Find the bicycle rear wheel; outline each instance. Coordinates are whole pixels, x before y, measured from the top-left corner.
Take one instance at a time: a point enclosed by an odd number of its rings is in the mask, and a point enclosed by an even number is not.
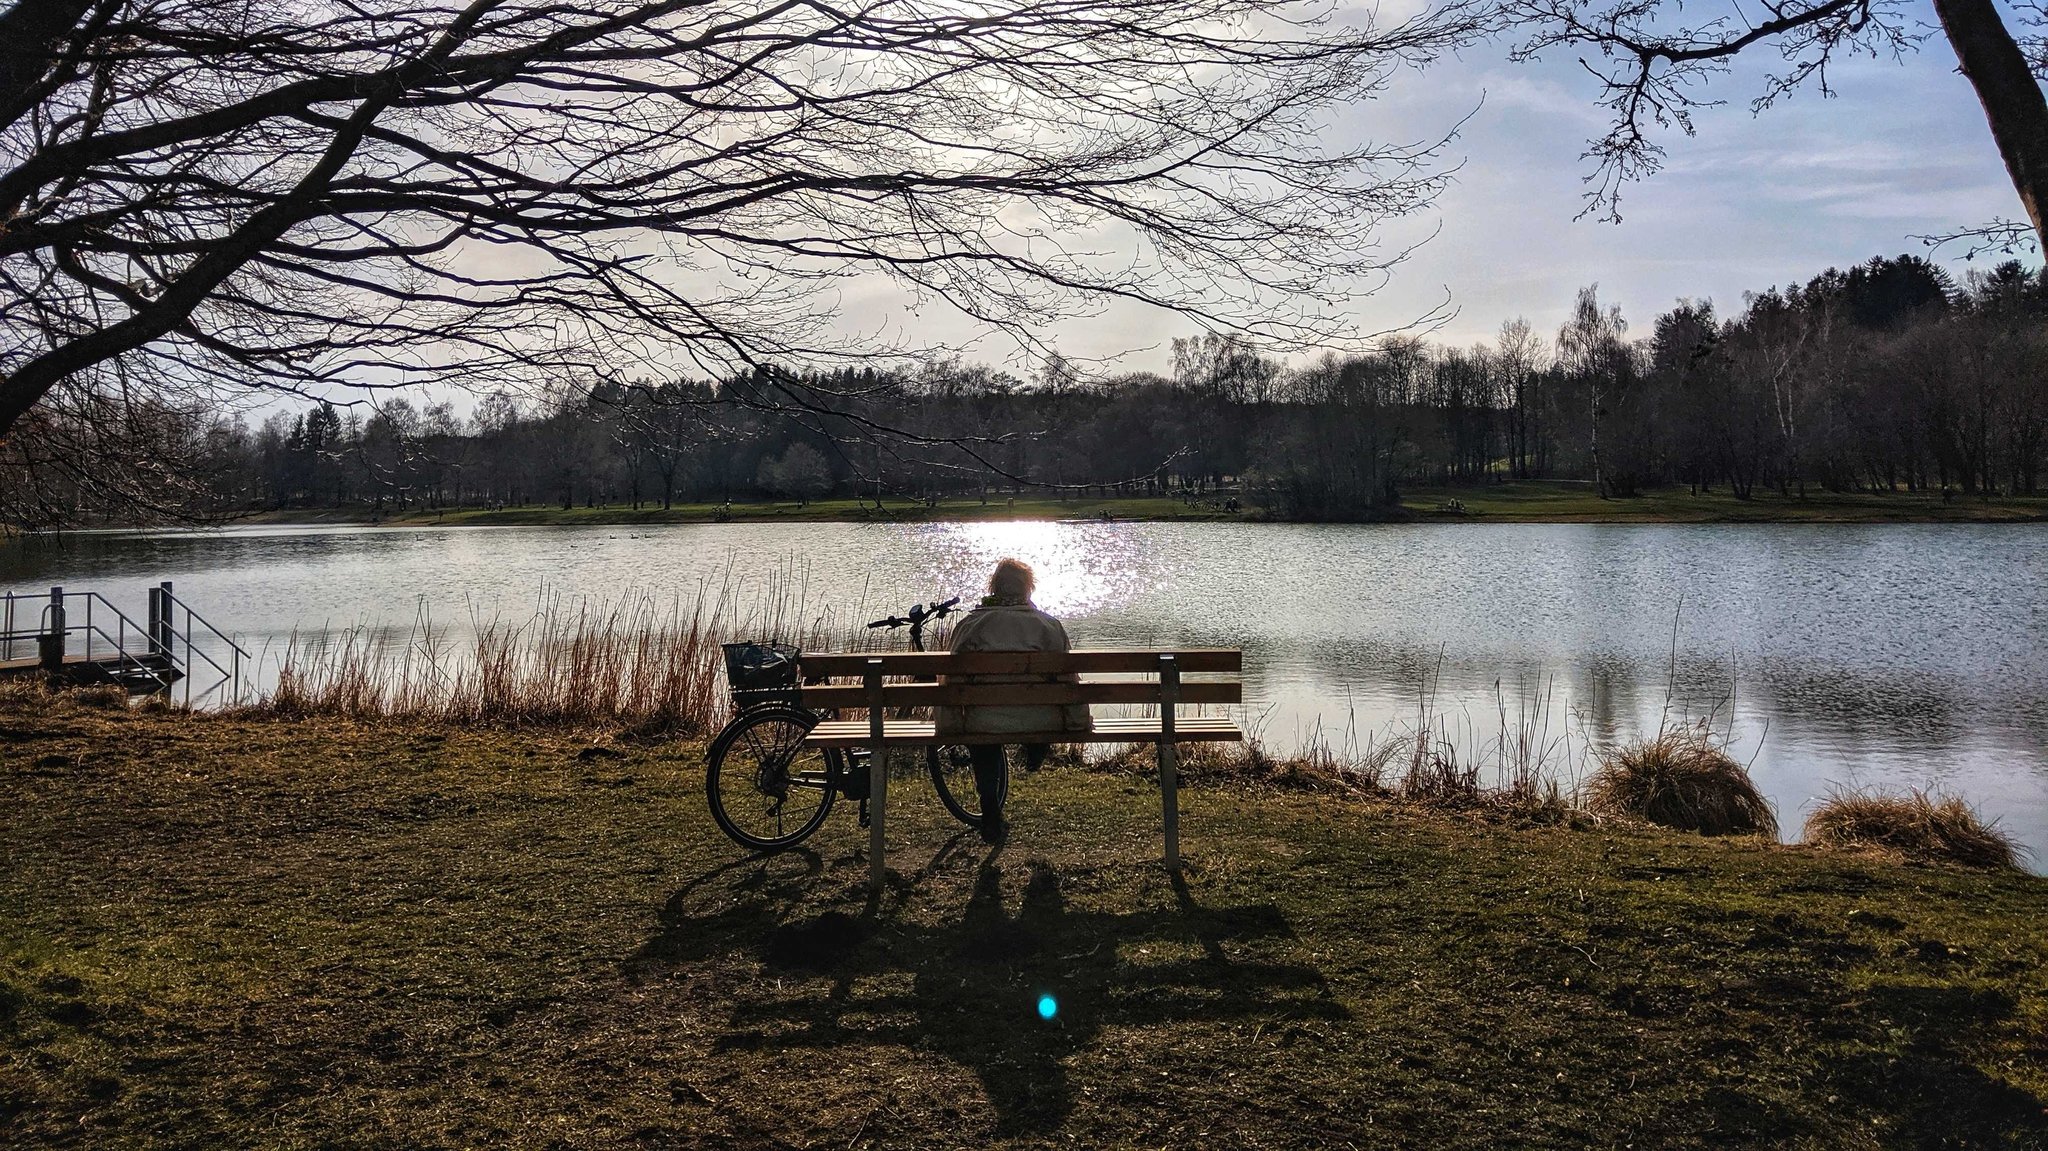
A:
[[[983,815],[980,797],[973,771],[970,751],[966,746],[951,745],[929,749],[927,755],[928,768],[936,791],[943,804],[954,817],[970,827],[980,827]],[[1002,799],[1006,801],[1008,784],[1007,753],[1006,748],[1006,766],[999,785]]]
[[[804,747],[802,741],[817,721],[813,713],[793,706],[768,706],[742,712],[720,732],[707,750],[706,792],[711,814],[722,831],[741,845],[765,852],[793,847],[814,833],[828,815],[836,798],[832,754],[822,749]]]

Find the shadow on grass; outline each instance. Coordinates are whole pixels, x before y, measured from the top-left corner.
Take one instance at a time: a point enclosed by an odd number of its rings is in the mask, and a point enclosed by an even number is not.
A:
[[[1162,906],[1122,913],[1071,906],[1058,871],[1042,861],[1028,862],[1021,900],[1014,914],[1006,908],[997,851],[979,862],[965,907],[925,924],[887,910],[862,915],[807,906],[816,868],[759,860],[719,869],[676,892],[663,913],[661,931],[645,944],[630,966],[656,968],[736,955],[761,965],[761,994],[735,997],[727,1030],[713,1041],[715,1051],[894,1046],[950,1060],[977,1077],[993,1110],[998,1134],[1043,1132],[1060,1126],[1076,1105],[1065,1061],[1096,1042],[1105,1028],[1349,1018],[1314,967],[1253,958],[1296,934],[1276,905],[1204,908],[1177,875]],[[927,877],[958,844],[956,839],[917,874]]]
[[[1966,1051],[1970,1043],[2013,1017],[2017,1005],[2007,992],[1967,987],[1880,983],[1868,989],[1870,1014],[1880,1023],[1867,1037],[1868,1047],[1830,1069],[1842,1095],[1873,1111],[1893,1116],[1895,1144],[1916,1147],[2048,1147],[2048,1108],[2040,1097],[1984,1073]],[[1895,1052],[1886,1052],[1887,1039],[1898,1041]]]

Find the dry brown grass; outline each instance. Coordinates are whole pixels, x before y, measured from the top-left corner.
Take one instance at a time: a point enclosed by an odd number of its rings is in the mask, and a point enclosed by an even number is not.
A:
[[[1555,777],[1555,765],[1528,759],[1490,758],[1496,750],[1491,745],[1475,756],[1464,753],[1439,729],[1418,729],[1338,747],[1316,733],[1292,753],[1277,752],[1254,732],[1241,743],[1192,743],[1177,747],[1181,777],[1197,785],[1239,784],[1257,788],[1388,799],[1443,808],[1469,808],[1543,822],[1566,821],[1573,811]],[[1120,745],[1085,763],[1096,772],[1156,777],[1156,752],[1152,745]]]
[[[127,706],[131,698],[123,688],[109,684],[85,686],[53,686],[50,680],[39,677],[11,677],[0,681],[0,709],[18,714],[88,710],[115,710]]]
[[[249,708],[252,713],[287,718],[327,715],[358,719],[402,719],[456,724],[610,726],[649,732],[701,733],[717,728],[728,715],[728,701],[720,644],[733,639],[776,639],[816,648],[875,642],[869,633],[835,625],[825,616],[805,620],[803,593],[784,572],[746,609],[739,607],[735,581],[702,591],[693,599],[631,595],[616,601],[545,598],[524,623],[477,619],[461,644],[424,618],[403,636],[362,628],[296,637],[285,647],[274,689]]]
[[[1240,743],[1193,743],[1177,745],[1178,773],[1193,783],[1239,783],[1295,791],[1369,793],[1379,790],[1378,776],[1343,759],[1324,745],[1316,744],[1295,755],[1277,754],[1255,737]],[[1086,765],[1101,772],[1151,777],[1157,775],[1156,751],[1153,745],[1117,745]]]
[[[671,604],[665,611],[644,598],[616,604],[587,604],[541,611],[525,624],[483,623],[466,646],[456,647],[424,624],[401,644],[360,630],[292,642],[283,658],[276,688],[255,709],[286,718],[323,714],[359,719],[406,718],[465,724],[603,723],[701,732],[716,721],[722,703],[716,614]]]
[[[2019,849],[2012,838],[1995,827],[1995,821],[1986,822],[1962,798],[1913,789],[1902,795],[1863,791],[1835,791],[1807,819],[1802,835],[1805,843],[1826,848],[1875,848],[1922,862],[1950,862],[1970,867],[2012,869],[2019,867]]]
[[[1773,811],[1742,765],[1731,758],[1704,727],[1667,728],[1654,737],[1602,753],[1582,793],[1587,809],[1596,814],[1638,819],[1661,826],[1709,835],[1754,834],[1775,838],[1778,825]]]

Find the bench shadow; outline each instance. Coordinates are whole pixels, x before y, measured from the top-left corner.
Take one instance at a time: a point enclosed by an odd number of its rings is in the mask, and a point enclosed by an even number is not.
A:
[[[1105,1028],[1349,1018],[1318,971],[1307,965],[1256,958],[1296,933],[1275,905],[1206,907],[1176,875],[1170,905],[1125,912],[1096,911],[1071,904],[1058,871],[1041,860],[1021,865],[1027,876],[1014,914],[1006,905],[997,851],[979,861],[965,905],[934,923],[913,922],[889,913],[859,915],[835,909],[821,911],[798,890],[816,888],[799,869],[771,861],[722,869],[679,890],[664,909],[660,929],[629,962],[630,968],[667,967],[740,952],[798,991],[737,997],[716,1052],[885,1044],[948,1060],[976,1077],[993,1111],[998,1134],[1041,1133],[1058,1127],[1076,1106],[1066,1061],[1095,1044]],[[931,876],[956,844],[948,844],[918,876]]]

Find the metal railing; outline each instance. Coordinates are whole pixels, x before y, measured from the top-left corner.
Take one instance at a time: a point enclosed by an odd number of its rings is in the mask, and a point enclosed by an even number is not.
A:
[[[186,706],[219,692],[222,703],[239,697],[243,664],[250,656],[240,645],[176,597],[169,580],[149,589],[147,624],[139,624],[97,592],[67,591],[59,585],[45,594],[0,593],[0,664],[35,668],[57,675],[80,665],[117,681],[167,695],[182,681]],[[214,674],[202,689],[195,691],[196,672],[203,667]],[[25,645],[34,655],[23,658]]]
[[[168,690],[175,679],[168,660],[163,667],[154,666],[137,653],[144,636],[143,629],[97,592],[68,592],[54,586],[47,597],[7,594],[0,616],[5,625],[0,644],[8,660],[16,659],[16,646],[27,641],[35,643],[37,667],[61,672],[69,661],[73,636],[83,640],[81,664],[100,666],[111,678],[143,682],[149,692]],[[36,603],[33,629],[23,627],[23,604]]]
[[[190,707],[193,697],[192,686],[198,669],[195,660],[204,662],[217,676],[200,694],[200,699],[224,688],[220,702],[231,703],[240,695],[242,663],[250,657],[245,649],[174,595],[172,581],[164,581],[149,591],[152,650],[170,657],[182,673],[186,705]],[[226,665],[216,659],[195,639],[212,643]],[[182,664],[177,663],[176,654],[180,642],[185,650]],[[176,626],[182,612],[183,627]]]

